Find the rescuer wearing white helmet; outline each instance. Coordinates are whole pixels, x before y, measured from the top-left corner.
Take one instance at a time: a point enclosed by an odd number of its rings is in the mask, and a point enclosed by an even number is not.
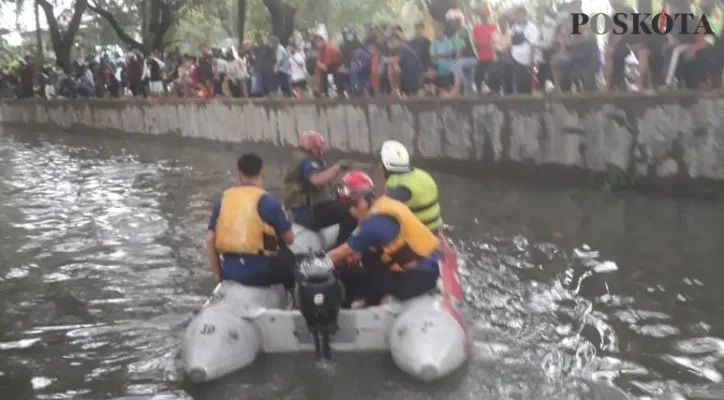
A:
[[[380,161],[384,169],[387,186],[387,195],[392,198],[405,203],[408,207],[435,235],[442,225],[442,221],[438,199],[438,190],[434,179],[425,171],[419,168],[412,168],[410,164],[410,155],[404,145],[394,140],[387,140],[381,146],[379,152]]]

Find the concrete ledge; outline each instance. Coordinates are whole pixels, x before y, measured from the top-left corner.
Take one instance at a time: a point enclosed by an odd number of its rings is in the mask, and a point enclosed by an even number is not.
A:
[[[724,197],[724,93],[671,92],[654,96],[625,93],[604,93],[539,97],[515,96],[452,100],[433,98],[402,100],[376,99],[322,100],[289,100],[195,99],[55,101],[31,100],[2,102],[0,115],[3,127],[117,134],[167,135],[232,143],[264,143],[277,146],[296,146],[299,132],[311,129],[326,133],[330,147],[343,153],[369,154],[386,139],[396,139],[408,146],[418,161],[469,175],[546,178],[554,183],[573,182],[580,185],[632,186],[677,194]]]

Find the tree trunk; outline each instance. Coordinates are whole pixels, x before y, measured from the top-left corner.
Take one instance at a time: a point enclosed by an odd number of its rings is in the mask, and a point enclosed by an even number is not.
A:
[[[36,29],[36,41],[37,51],[36,58],[40,68],[42,66],[45,64],[43,47],[42,32],[40,26],[40,10],[37,0],[34,3],[34,9]]]
[[[178,12],[181,6],[182,2],[174,3],[173,7],[163,0],[150,0],[150,10],[148,14],[150,17],[147,22],[142,23],[143,30],[142,37],[142,42],[139,42],[123,30],[113,14],[99,7],[89,5],[88,8],[108,22],[121,40],[131,48],[135,50],[140,50],[146,55],[155,50],[162,51],[165,45],[165,36],[172,24],[173,20],[173,13]],[[142,7],[141,14],[142,20],[146,20],[146,12],[145,7]]]
[[[70,21],[62,32],[60,28],[54,12],[54,6],[47,0],[36,0],[36,4],[43,9],[47,22],[52,45],[55,53],[58,64],[66,73],[70,73],[72,69],[70,53],[74,42],[74,39],[79,30],[82,17],[88,5],[86,0],[76,0],[73,9],[73,14]]]
[[[427,8],[430,15],[434,20],[442,24],[446,23],[445,15],[449,10],[457,7],[457,3],[456,0],[427,0]]]
[[[71,43],[66,44],[62,43],[53,47],[56,58],[58,64],[63,66],[64,71],[66,74],[70,74],[72,67],[72,58],[71,56],[73,44]]]
[[[151,14],[153,18],[149,27],[149,31],[153,34],[153,40],[151,44],[151,48],[146,50],[155,50],[162,52],[165,46],[165,36],[171,27],[173,22],[172,17],[172,11],[170,6],[161,0],[152,0],[152,12]]]
[[[237,5],[237,25],[236,23],[239,47],[244,40],[245,23],[246,17],[247,0],[238,0]]]
[[[261,0],[269,12],[272,26],[271,33],[278,38],[283,46],[287,45],[294,31],[294,17],[297,10],[292,6],[285,3],[281,0]]]

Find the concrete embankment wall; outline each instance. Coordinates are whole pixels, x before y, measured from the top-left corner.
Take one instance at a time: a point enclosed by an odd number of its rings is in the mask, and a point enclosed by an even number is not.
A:
[[[36,100],[3,102],[0,115],[3,125],[11,128],[75,131],[93,131],[97,134],[120,134],[170,135],[237,143],[249,142],[296,146],[299,132],[311,129],[326,133],[330,147],[343,152],[368,154],[385,140],[392,138],[406,144],[420,162],[454,167],[463,173],[548,177],[555,181],[576,177],[579,183],[602,182],[615,170],[628,176],[624,181],[642,186],[719,195],[724,177],[724,98],[723,94],[669,93],[655,96],[620,94],[604,94],[535,98],[512,97],[460,100],[423,99],[401,101],[378,100],[312,101],[262,100],[258,101],[161,99],[156,102],[144,100],[44,101]]]

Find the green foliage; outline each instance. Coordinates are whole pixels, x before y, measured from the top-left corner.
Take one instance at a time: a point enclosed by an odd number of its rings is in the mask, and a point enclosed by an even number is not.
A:
[[[15,51],[12,50],[6,40],[0,38],[0,67],[11,70],[17,68],[19,64],[18,60],[19,58]]]
[[[329,33],[334,37],[338,36],[342,27],[353,27],[360,33],[365,22],[395,22],[405,0],[373,0],[359,1],[337,0],[284,0],[296,8],[295,25],[297,29],[311,28],[318,22],[325,22]],[[174,41],[194,49],[200,44],[205,43],[220,44],[230,37],[235,39],[237,0],[210,0],[200,2],[179,18],[179,22],[170,35]],[[248,0],[245,30],[245,39],[251,39],[257,31],[265,34],[270,31],[269,14],[261,0]]]
[[[424,19],[427,13],[425,0],[283,0],[296,8],[295,25],[297,29],[313,27],[316,22],[324,22],[331,37],[337,40],[342,27],[351,27],[361,33],[363,23],[401,23],[407,32],[411,32],[413,24]],[[237,0],[166,0],[170,3],[183,3],[181,10],[174,14],[176,21],[166,37],[167,42],[194,50],[201,44],[227,45],[231,41],[236,43],[237,21]],[[141,28],[144,21],[144,5],[148,0],[96,0],[91,2],[111,12],[119,23],[132,36],[149,34]],[[247,0],[247,11],[245,27],[245,38],[250,40],[256,32],[268,33],[270,29],[269,13],[261,0]],[[124,44],[110,25],[99,17],[89,24],[95,28],[81,39],[85,46]],[[521,0],[459,0],[458,5],[471,22],[475,19],[477,9],[484,4],[489,4],[497,15],[515,5],[521,4]],[[535,16],[566,0],[522,0]],[[17,12],[32,4],[32,0],[0,0],[2,4],[15,5]],[[660,9],[662,0],[653,0],[653,10]],[[626,0],[629,4],[636,6],[638,0]]]

